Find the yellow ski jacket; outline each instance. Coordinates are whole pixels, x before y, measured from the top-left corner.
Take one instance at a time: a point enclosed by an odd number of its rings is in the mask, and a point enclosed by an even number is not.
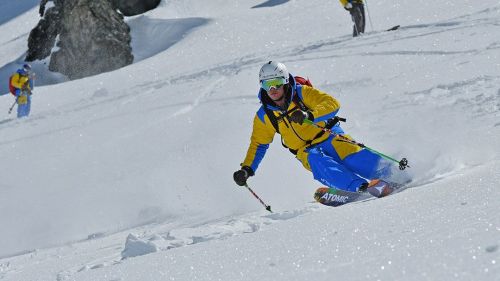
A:
[[[17,71],[16,73],[12,75],[11,79],[11,83],[13,87],[20,89],[26,84],[29,89],[31,89],[29,81],[29,77],[24,75],[20,75]]]
[[[324,141],[329,137],[329,133],[324,133],[321,129],[309,124],[305,124],[292,123],[288,119],[292,112],[301,108],[294,101],[294,95],[297,95],[314,117],[313,122],[323,127],[326,125],[326,121],[334,117],[337,113],[340,107],[339,102],[334,98],[326,93],[312,87],[304,85],[296,84],[295,79],[290,74],[290,81],[289,90],[286,94],[288,106],[286,111],[278,108],[270,99],[265,91],[261,90],[259,95],[262,105],[255,115],[253,122],[253,131],[250,140],[250,144],[245,158],[241,166],[250,166],[254,172],[256,171],[274,137],[277,132],[265,111],[264,107],[278,119],[278,128],[281,135],[283,145],[289,148],[292,152],[300,154],[305,149],[311,145]],[[298,158],[304,163],[304,159],[300,159],[298,154]]]

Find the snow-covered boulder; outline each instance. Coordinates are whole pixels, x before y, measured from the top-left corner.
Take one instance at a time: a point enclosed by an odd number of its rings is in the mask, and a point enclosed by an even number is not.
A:
[[[130,233],[127,237],[124,250],[120,253],[123,259],[133,257],[144,255],[158,251],[158,249],[156,245],[150,241],[145,241]]]

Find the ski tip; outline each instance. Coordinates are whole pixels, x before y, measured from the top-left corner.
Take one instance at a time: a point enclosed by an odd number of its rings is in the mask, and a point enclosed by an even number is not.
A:
[[[322,203],[321,197],[326,193],[328,193],[330,188],[326,187],[321,187],[317,189],[314,194],[314,198],[316,201],[317,202]]]
[[[388,29],[386,30],[388,31],[392,31],[396,30],[400,28],[400,25],[397,25],[392,27]]]

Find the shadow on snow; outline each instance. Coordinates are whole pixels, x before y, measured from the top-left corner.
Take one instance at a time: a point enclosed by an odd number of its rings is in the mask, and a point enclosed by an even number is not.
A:
[[[252,7],[252,8],[256,8],[271,7],[280,5],[289,2],[289,0],[269,0],[265,2]]]
[[[18,1],[20,0],[10,1],[2,0],[0,3],[0,25],[6,23],[16,17],[28,11],[39,4],[40,0],[26,0]]]

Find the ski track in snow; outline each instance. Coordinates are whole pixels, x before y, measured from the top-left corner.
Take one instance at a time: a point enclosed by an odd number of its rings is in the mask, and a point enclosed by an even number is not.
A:
[[[188,113],[198,106],[201,103],[208,99],[214,92],[214,90],[226,79],[223,77],[221,77],[206,87],[197,98],[195,98],[194,102],[186,107],[182,108],[171,115],[171,117],[177,117],[184,114]]]
[[[499,48],[499,42],[494,43],[484,49],[473,49],[453,52],[447,51],[426,51],[422,50],[408,51],[368,52],[364,51],[366,47],[372,46],[374,44],[382,44],[391,42],[425,37],[441,33],[449,33],[455,31],[459,31],[480,25],[485,25],[500,26],[500,19],[493,18],[487,13],[499,11],[500,7],[495,7],[472,14],[435,23],[403,26],[398,29],[406,32],[390,31],[382,31],[368,32],[362,35],[365,39],[361,42],[355,41],[349,36],[322,41],[294,49],[292,52],[299,55],[305,55],[311,53],[331,52],[333,50],[353,49],[360,48],[361,52],[353,53],[345,53],[327,56],[313,56],[312,60],[342,57],[346,55],[359,56],[392,55],[396,54],[407,55],[449,55],[475,53]],[[380,40],[379,35],[387,35],[385,39]],[[477,16],[482,16],[485,18],[469,19]],[[300,57],[297,61],[303,61],[304,57]]]
[[[480,75],[478,77],[454,83],[437,85],[427,89],[413,92],[407,92],[399,99],[385,105],[386,109],[398,108],[402,106],[429,105],[441,104],[441,106],[455,107],[456,106],[471,111],[475,116],[495,114],[500,112],[500,89],[496,89],[500,83],[500,76],[486,76]],[[488,92],[484,91],[485,87],[492,90]]]

